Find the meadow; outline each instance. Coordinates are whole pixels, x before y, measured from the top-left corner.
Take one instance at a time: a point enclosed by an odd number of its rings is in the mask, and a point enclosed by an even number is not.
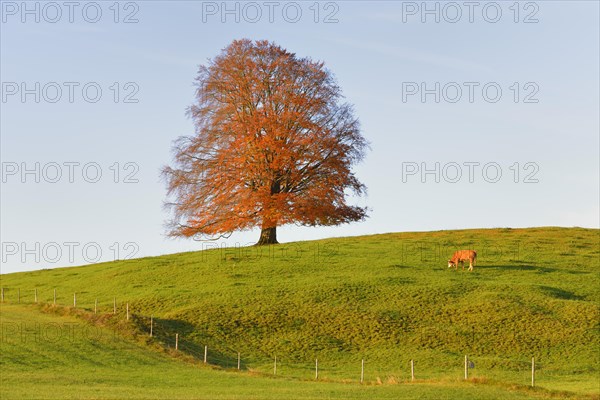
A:
[[[496,229],[382,234],[256,247],[224,248],[75,267],[2,275],[5,300],[2,306],[2,398],[433,398],[437,399],[600,398],[599,319],[599,230],[575,228],[532,228],[528,229]],[[474,272],[446,268],[454,249],[475,248],[479,256]],[[43,327],[77,323],[85,333],[65,341],[44,337]],[[463,380],[465,354],[473,364],[467,381]],[[531,357],[536,359],[536,387],[531,389]],[[415,381],[411,382],[410,359],[415,361]],[[203,364],[204,346],[208,346],[208,365]],[[319,364],[319,381],[315,381],[315,359]],[[362,359],[364,363],[364,383],[360,383]],[[57,306],[52,306],[54,289],[57,293]],[[113,302],[116,297],[117,313],[113,315]],[[277,375],[273,374],[275,356],[277,360]],[[77,307],[73,307],[73,293],[77,299]],[[149,336],[151,315],[153,336]],[[34,305],[34,289],[39,299]],[[130,319],[125,318],[128,303]]]

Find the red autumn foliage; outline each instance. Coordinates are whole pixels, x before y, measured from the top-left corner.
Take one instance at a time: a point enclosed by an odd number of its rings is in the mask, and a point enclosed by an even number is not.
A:
[[[187,110],[195,125],[195,135],[178,139],[174,147],[174,167],[167,166],[163,170],[173,202],[167,203],[174,211],[169,233],[173,236],[223,236],[235,231],[259,227],[263,230],[258,244],[276,243],[276,227],[293,223],[310,226],[333,225],[362,220],[366,217],[366,208],[346,205],[347,188],[359,196],[367,190],[351,171],[351,167],[363,158],[368,145],[362,135],[351,105],[344,103],[340,88],[324,63],[301,58],[268,41],[252,41],[245,39],[234,41],[198,72],[196,102]]]

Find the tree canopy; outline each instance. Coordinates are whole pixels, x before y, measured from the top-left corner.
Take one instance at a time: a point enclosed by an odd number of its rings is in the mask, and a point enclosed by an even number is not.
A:
[[[299,57],[269,41],[235,40],[217,56],[200,67],[196,79],[196,100],[187,110],[195,125],[195,135],[178,138],[174,146],[174,166],[165,166],[163,172],[171,199],[167,204],[173,209],[173,217],[169,224],[169,235],[187,237],[198,235],[217,237],[227,235],[234,231],[261,227],[260,244],[277,243],[276,227],[293,223],[310,226],[339,224],[363,220],[368,209],[346,204],[347,193],[364,194],[366,189],[350,168],[363,159],[368,144],[361,133],[359,122],[350,104],[344,102],[341,90],[332,74],[321,62]]]

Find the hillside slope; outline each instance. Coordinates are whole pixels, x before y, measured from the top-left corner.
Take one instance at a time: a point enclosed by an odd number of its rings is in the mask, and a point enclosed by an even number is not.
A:
[[[370,400],[425,399],[521,400],[535,398],[551,398],[552,394],[546,391],[457,381],[438,382],[433,385],[423,381],[410,384],[361,385],[350,383],[312,382],[281,377],[277,379],[254,374],[227,372],[184,362],[180,357],[172,357],[151,351],[147,347],[120,335],[107,328],[90,325],[80,318],[60,314],[73,311],[60,309],[48,314],[40,313],[36,307],[29,305],[5,305],[0,306],[0,318],[3,330],[0,346],[0,398],[8,400],[17,399],[149,399],[205,399],[209,400],[228,399],[358,399]]]
[[[536,356],[538,386],[587,393],[598,393],[598,361],[599,325],[597,301],[600,297],[598,229],[532,228],[399,233],[295,243],[259,248],[238,248],[186,253],[68,268],[5,275],[1,276],[7,302],[15,302],[17,289],[21,291],[21,302],[32,302],[35,287],[41,301],[52,303],[53,289],[57,289],[59,304],[71,305],[76,291],[78,306],[92,311],[97,297],[101,314],[112,313],[113,299],[117,297],[119,317],[123,316],[128,301],[133,323],[139,333],[149,332],[150,318],[153,314],[154,343],[173,348],[175,333],[179,334],[179,349],[201,360],[205,344],[209,349],[209,363],[234,368],[240,351],[244,368],[265,372],[272,371],[274,356],[278,357],[280,375],[310,379],[318,357],[321,378],[338,380],[357,379],[362,358],[366,360],[365,380],[410,377],[409,361],[415,359],[418,379],[461,378],[464,354],[475,363],[472,375],[520,384],[529,383],[531,357]],[[445,263],[454,250],[465,248],[477,249],[479,256],[474,272],[448,269]]]

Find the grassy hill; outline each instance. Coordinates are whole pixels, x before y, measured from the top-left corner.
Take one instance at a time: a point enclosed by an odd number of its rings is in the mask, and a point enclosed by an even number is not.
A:
[[[521,400],[535,398],[557,398],[555,394],[544,390],[502,385],[479,384],[475,381],[447,380],[433,383],[420,381],[411,384],[379,385],[336,382],[314,382],[283,377],[277,379],[252,373],[224,371],[187,362],[174,354],[160,354],[129,338],[118,335],[111,329],[88,324],[72,315],[61,315],[65,310],[45,315],[33,306],[5,304],[2,308],[3,339],[0,343],[0,399],[167,399],[326,399],[394,399],[462,399],[485,400]],[[12,331],[14,327],[25,327],[24,331]],[[42,330],[36,338],[36,326],[40,326]],[[94,336],[87,337],[90,326]],[[560,398],[573,397],[563,393]],[[52,333],[43,330],[51,327]]]
[[[235,369],[239,351],[243,370],[272,375],[275,355],[278,360],[278,377],[295,381],[314,378],[315,357],[319,359],[319,379],[340,382],[358,382],[362,358],[365,362],[365,382],[401,383],[410,379],[410,359],[415,359],[416,379],[458,384],[463,374],[464,354],[476,365],[469,374],[480,382],[526,385],[530,382],[531,356],[536,356],[536,385],[552,390],[565,390],[584,396],[598,397],[600,365],[598,349],[600,334],[598,303],[600,296],[599,231],[579,228],[530,228],[398,233],[294,243],[258,248],[219,249],[67,268],[3,275],[1,284],[6,290],[2,318],[9,309],[14,317],[40,309],[47,318],[82,318],[129,339],[136,345],[168,358],[174,354],[175,334],[179,334],[178,362],[200,364],[206,344],[209,364]],[[474,272],[448,270],[446,264],[454,249],[475,248],[480,256]],[[59,305],[72,306],[75,291],[79,311],[57,307],[68,316],[55,315],[57,310],[47,306],[25,308],[14,305],[20,288],[22,303],[32,303],[35,288],[41,303],[52,303],[56,287]],[[3,370],[12,369],[14,362],[3,358]],[[131,319],[125,322],[125,302],[129,303]],[[147,337],[152,314],[154,338]],[[244,377],[268,388],[263,379]],[[114,297],[119,305],[117,314],[112,316]],[[99,313],[94,317],[94,300],[98,299]],[[412,392],[401,392],[409,397],[423,397]],[[329,390],[343,383],[327,383]],[[390,398],[400,398],[397,392],[391,391]]]

